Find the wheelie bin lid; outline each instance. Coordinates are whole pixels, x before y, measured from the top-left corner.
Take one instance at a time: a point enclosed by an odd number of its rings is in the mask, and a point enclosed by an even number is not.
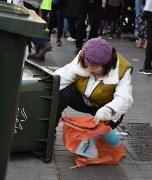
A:
[[[47,23],[32,10],[30,10],[24,7],[15,5],[16,4],[11,4],[1,1],[0,2],[0,30],[2,30],[13,33],[21,35],[28,37],[38,38],[47,39],[48,37],[49,32],[47,29]]]

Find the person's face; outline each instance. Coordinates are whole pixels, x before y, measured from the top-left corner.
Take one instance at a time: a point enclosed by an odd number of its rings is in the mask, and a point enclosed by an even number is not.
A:
[[[104,69],[102,66],[98,66],[89,64],[87,61],[87,60],[84,59],[85,66],[87,71],[91,73],[96,76],[100,76],[103,75]]]

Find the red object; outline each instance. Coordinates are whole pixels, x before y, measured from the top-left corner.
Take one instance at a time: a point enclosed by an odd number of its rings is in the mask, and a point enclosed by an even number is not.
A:
[[[87,166],[85,165],[92,164],[118,164],[121,159],[125,156],[126,156],[125,150],[125,146],[122,144],[116,147],[114,147],[106,143],[106,141],[102,139],[98,135],[108,134],[110,133],[112,129],[111,128],[106,121],[104,122],[102,121],[97,125],[93,122],[94,118],[93,116],[81,117],[63,116],[65,117],[62,117],[60,122],[63,124],[63,137],[64,143],[68,150],[74,153],[75,153],[82,140],[87,139],[96,138],[96,145],[98,152],[98,157],[96,158],[90,158],[82,156],[77,155],[76,160],[75,159],[76,163],[79,167]]]

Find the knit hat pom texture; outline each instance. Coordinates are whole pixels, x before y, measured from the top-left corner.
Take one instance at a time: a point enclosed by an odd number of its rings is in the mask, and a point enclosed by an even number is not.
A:
[[[112,48],[110,44],[105,40],[101,38],[93,38],[89,40],[84,44],[84,45],[82,49],[82,51],[84,54],[85,58],[89,64],[90,63],[92,65],[101,65],[101,66],[106,64],[110,62],[112,54]]]

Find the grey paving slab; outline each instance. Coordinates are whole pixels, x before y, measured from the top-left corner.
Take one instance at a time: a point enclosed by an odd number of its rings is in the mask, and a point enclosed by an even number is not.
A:
[[[146,180],[148,179],[140,178],[132,178],[129,180]]]
[[[54,156],[60,155],[61,156],[71,156],[69,157],[74,156],[73,154],[67,151],[63,151],[62,150],[58,151],[54,151]]]
[[[75,180],[80,179],[78,180],[92,180],[92,177],[86,177],[88,176],[85,177],[81,177],[80,175],[78,179],[78,175],[77,177],[75,176],[70,176],[62,175],[60,178],[63,180]],[[96,180],[94,176],[93,179],[94,180]],[[104,179],[99,179],[102,180]]]
[[[142,170],[148,171],[152,171],[152,167],[151,164],[141,164],[136,166],[138,167],[138,168]]]
[[[50,175],[52,176],[48,175],[40,175],[40,178],[39,176],[40,180],[58,180],[58,177],[55,175]]]
[[[58,162],[74,162],[75,158],[74,156],[58,156],[56,155],[55,157],[55,161]]]
[[[17,173],[11,173],[7,174],[7,175],[6,179],[9,180],[20,180],[20,174],[19,173],[15,174]]]
[[[56,150],[62,151],[66,151],[67,150],[65,146],[63,145],[57,145],[54,147],[54,151],[58,151]]]
[[[44,179],[42,178],[43,176],[46,180],[52,177],[55,180],[56,180],[58,176],[57,175],[58,173],[53,159],[53,161],[49,163],[45,163],[43,162],[33,155],[29,153],[21,153],[19,154],[13,154],[10,160],[9,160],[7,172],[6,180],[27,180],[40,180]]]

